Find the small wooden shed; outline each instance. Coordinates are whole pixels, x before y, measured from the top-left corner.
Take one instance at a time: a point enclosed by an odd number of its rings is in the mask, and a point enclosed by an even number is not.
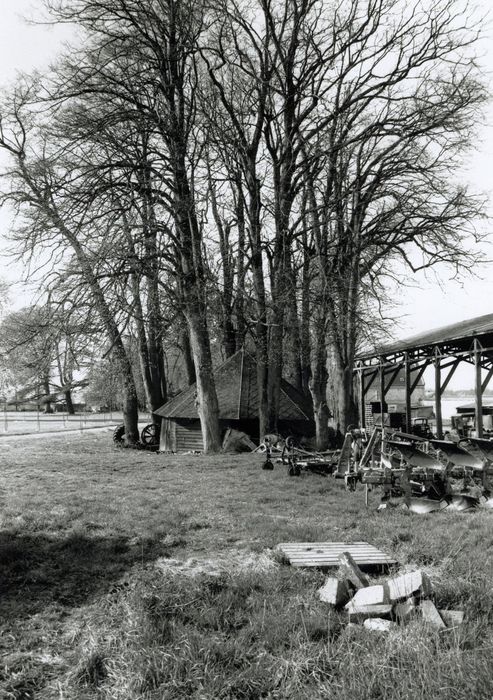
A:
[[[254,441],[259,439],[257,372],[256,360],[242,348],[227,360],[214,372],[219,408],[220,423],[223,435],[229,427],[246,432]],[[194,384],[169,401],[156,412],[163,418],[161,427],[160,450],[177,452],[203,449],[202,433],[196,403],[196,388]],[[295,387],[283,379],[281,384],[280,407],[278,425],[280,433],[310,436],[314,434],[313,414],[309,398],[300,393]]]

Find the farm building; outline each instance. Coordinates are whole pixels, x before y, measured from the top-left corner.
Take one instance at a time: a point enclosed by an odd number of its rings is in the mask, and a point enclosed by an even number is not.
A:
[[[243,431],[255,439],[259,439],[258,413],[257,366],[254,358],[244,350],[240,350],[223,363],[215,372],[216,391],[219,405],[219,415],[221,428],[224,434],[229,427]],[[196,403],[196,386],[192,385],[155,412],[162,417],[160,450],[177,452],[203,449],[201,429]],[[314,434],[313,416],[310,400],[302,394],[293,386],[283,379],[281,385],[280,406],[278,426],[280,433],[310,436]]]

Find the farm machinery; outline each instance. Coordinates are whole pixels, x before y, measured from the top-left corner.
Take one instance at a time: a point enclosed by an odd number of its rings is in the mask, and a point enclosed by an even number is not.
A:
[[[312,472],[327,476],[333,473],[337,466],[340,452],[338,449],[319,452],[309,451],[300,447],[297,440],[294,436],[288,436],[285,440],[278,435],[265,436],[259,448],[265,453],[265,460],[262,466],[262,470],[274,470],[274,461],[286,466],[288,476],[301,476],[302,472]]]
[[[140,442],[133,446],[141,449],[145,449],[153,451],[157,451],[159,447],[160,426],[156,423],[150,423],[141,430],[140,438]],[[122,447],[128,446],[125,440],[125,425],[118,425],[113,432],[113,441],[117,446]]]
[[[393,499],[400,497],[408,508],[416,512],[429,512],[442,509],[465,510],[481,503],[493,507],[491,478],[493,474],[493,441],[471,437],[458,443],[399,432],[377,426],[369,437],[362,431],[355,431],[346,437],[350,450],[338,465],[338,475],[344,477],[347,489],[355,490],[358,483],[365,485],[365,499],[368,504],[368,492],[379,487],[382,493],[380,509],[393,504]]]

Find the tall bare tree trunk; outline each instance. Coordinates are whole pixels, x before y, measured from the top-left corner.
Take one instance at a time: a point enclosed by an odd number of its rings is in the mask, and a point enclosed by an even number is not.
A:
[[[153,184],[150,165],[148,161],[148,145],[147,134],[143,136],[144,190],[145,194],[143,211],[144,241],[147,262],[146,269],[147,305],[147,344],[148,348],[147,362],[150,379],[150,404],[153,421],[160,424],[162,419],[155,413],[167,400],[167,387],[162,334],[163,326],[160,308],[159,281],[159,254],[157,238],[157,225],[154,207],[153,190]]]
[[[112,348],[112,353],[116,360],[122,377],[124,396],[123,409],[126,439],[132,444],[139,442],[138,417],[138,399],[131,361],[124,345],[120,330],[103,291],[95,274],[91,261],[77,238],[65,224],[56,211],[47,204],[44,197],[33,183],[24,163],[21,162],[21,168],[26,181],[39,202],[40,207],[70,245],[74,253],[82,275],[92,295],[95,309],[100,318]]]
[[[143,222],[144,226],[146,257],[147,317],[144,311],[141,294],[141,277],[135,273],[131,274],[130,281],[134,311],[134,318],[137,334],[139,361],[146,398],[147,405],[151,412],[153,421],[160,424],[162,418],[154,412],[167,401],[167,393],[164,363],[162,359],[161,327],[159,308],[158,269],[157,259],[158,255],[156,240],[155,227],[151,228],[148,208],[144,202]],[[121,213],[127,240],[131,254],[136,257],[135,247],[127,216],[125,210],[121,206]],[[147,196],[146,190],[150,186],[144,180],[144,200]]]
[[[235,203],[235,211],[237,220],[238,238],[237,267],[237,289],[234,307],[236,319],[236,351],[244,347],[247,329],[245,317],[245,297],[244,293],[245,275],[245,253],[246,249],[245,218],[244,203],[241,179],[240,175],[236,174],[234,181]]]
[[[184,305],[183,312],[188,324],[191,348],[194,360],[197,388],[197,408],[200,419],[205,452],[217,452],[221,449],[219,422],[219,410],[214,379],[207,318],[207,307],[205,299],[205,279],[202,255],[202,242],[192,194],[189,186],[185,163],[186,150],[183,143],[177,138],[175,145],[173,166],[175,186],[175,220],[180,239],[180,256]]]
[[[303,384],[301,360],[301,354],[300,321],[298,314],[297,294],[296,283],[296,276],[291,264],[289,272],[289,282],[287,290],[287,304],[285,328],[285,368],[284,376],[301,392],[303,392]]]
[[[50,384],[49,377],[44,377],[43,380],[43,389],[47,397],[50,395]],[[46,401],[45,404],[44,412],[45,414],[49,414],[53,413],[52,402],[50,401]]]
[[[303,232],[302,240],[303,250],[303,258],[301,288],[301,308],[300,331],[300,357],[302,390],[304,394],[309,394],[309,383],[311,375],[311,363],[310,358],[311,354],[310,331],[310,283],[311,279],[310,270],[310,257],[308,249],[308,239],[305,226]]]
[[[322,450],[327,449],[329,440],[328,423],[330,417],[330,413],[327,401],[328,374],[327,367],[326,314],[325,304],[322,298],[314,315],[313,330],[313,352],[311,368],[311,375],[309,386],[313,401],[314,416],[316,432],[316,444],[318,450]]]
[[[230,224],[224,221],[219,210],[216,194],[216,187],[213,176],[208,166],[209,188],[209,193],[213,215],[219,238],[219,245],[222,267],[222,289],[220,293],[222,337],[222,345],[224,353],[227,358],[233,355],[236,349],[236,335],[233,320],[234,267],[232,248],[230,242]]]
[[[195,366],[191,349],[189,333],[186,323],[186,319],[184,319],[184,325],[180,332],[180,345],[185,365],[188,386],[190,386],[196,382]]]
[[[249,195],[249,219],[252,275],[254,284],[256,313],[256,351],[259,430],[260,439],[269,431],[268,399],[268,361],[269,355],[268,323],[266,303],[263,264],[260,213],[260,184],[255,174],[251,172],[247,184]]]
[[[162,95],[166,102],[167,110],[166,117],[159,122],[163,138],[169,148],[169,166],[173,181],[173,215],[179,247],[179,261],[184,305],[183,312],[188,324],[191,346],[195,367],[197,390],[197,408],[200,420],[205,452],[216,452],[220,450],[219,410],[214,379],[207,317],[206,284],[202,235],[197,216],[194,198],[187,167],[189,161],[187,148],[195,113],[194,97],[189,92],[189,83],[195,80],[195,67],[191,63],[197,47],[188,6],[178,0],[168,4],[168,11],[164,51],[160,59],[163,87]]]
[[[64,396],[68,415],[73,415],[75,414],[75,410],[72,398],[72,394],[70,389],[64,391]]]

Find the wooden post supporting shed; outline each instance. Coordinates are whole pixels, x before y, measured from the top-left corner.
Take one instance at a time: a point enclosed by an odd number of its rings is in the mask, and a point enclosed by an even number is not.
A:
[[[439,440],[443,438],[443,427],[441,401],[442,396],[441,383],[441,356],[438,348],[435,348],[434,357],[434,374],[435,380],[434,384],[435,402],[436,436]]]
[[[406,431],[411,434],[412,427],[411,404],[411,364],[409,360],[409,355],[407,351],[404,354],[405,382],[405,402],[406,424]]]
[[[475,378],[475,405],[476,427],[476,437],[483,438],[483,420],[482,397],[483,390],[482,389],[482,368],[481,364],[482,356],[481,351],[482,349],[479,341],[476,337],[474,340],[474,356]]]

